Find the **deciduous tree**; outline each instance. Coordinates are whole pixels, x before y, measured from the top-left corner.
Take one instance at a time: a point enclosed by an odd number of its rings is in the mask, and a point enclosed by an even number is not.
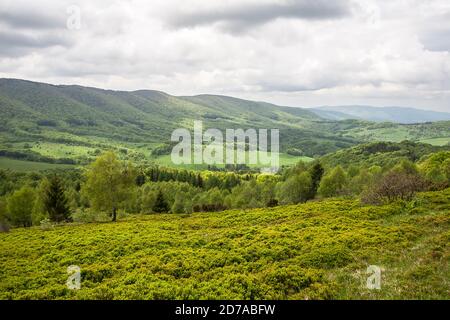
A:
[[[95,160],[87,169],[85,173],[86,181],[82,187],[82,191],[87,197],[90,203],[94,209],[100,210],[111,211],[112,221],[116,221],[117,217],[117,210],[121,208],[128,196],[135,186],[136,176],[136,172],[134,168],[130,163],[118,160],[116,156],[113,152],[106,152]]]

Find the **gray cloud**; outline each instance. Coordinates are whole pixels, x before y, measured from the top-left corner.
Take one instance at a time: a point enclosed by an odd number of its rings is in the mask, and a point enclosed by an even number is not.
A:
[[[449,29],[435,30],[422,35],[420,39],[425,48],[431,51],[450,51],[450,27]]]
[[[449,53],[450,5],[448,0],[413,1],[415,6],[400,0],[384,1],[372,0],[300,1],[278,0],[138,0],[134,1],[44,0],[0,0],[0,77],[20,78],[59,84],[68,83],[123,90],[148,88],[181,95],[204,93],[216,93],[291,105],[360,104],[405,105],[447,110],[450,102],[450,57]],[[67,6],[77,4],[81,10],[81,30],[66,29]]]
[[[332,85],[321,84],[319,83],[313,86],[293,83],[280,82],[272,81],[265,81],[257,83],[262,92],[283,92],[292,93],[306,91],[311,91],[323,89],[332,87]]]
[[[0,43],[2,44],[0,47],[0,55],[9,56],[18,56],[22,55],[29,54],[31,50],[41,49],[57,45],[66,46],[70,46],[70,41],[67,39],[58,35],[52,34],[29,34],[19,33],[11,31],[0,31]]]
[[[20,10],[11,10],[7,11],[2,9],[0,12],[0,22],[10,27],[18,29],[46,29],[65,28],[65,12],[59,12],[55,15],[52,15],[34,10],[30,10],[26,9]]]
[[[176,12],[169,20],[169,24],[175,27],[192,27],[217,23],[226,29],[232,31],[244,30],[255,26],[264,24],[279,18],[314,20],[334,19],[341,18],[350,15],[350,3],[346,0],[326,1],[328,0],[300,0],[298,1],[290,1],[283,3],[257,4],[236,6],[232,6],[228,8],[207,10],[208,11],[198,11],[191,13]]]

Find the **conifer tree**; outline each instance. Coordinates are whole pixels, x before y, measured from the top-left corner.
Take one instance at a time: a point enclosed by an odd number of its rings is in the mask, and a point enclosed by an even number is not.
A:
[[[49,184],[47,189],[45,193],[44,202],[45,211],[48,213],[50,220],[57,222],[66,221],[70,220],[70,212],[67,198],[64,192],[64,189],[60,180],[56,175],[49,180]]]
[[[169,206],[165,199],[163,194],[161,190],[159,190],[156,200],[152,209],[154,212],[158,213],[169,212]]]
[[[316,195],[324,172],[323,168],[319,162],[317,162],[312,168],[311,166],[310,172],[311,180],[312,180],[310,193],[309,195],[309,199],[314,199]]]

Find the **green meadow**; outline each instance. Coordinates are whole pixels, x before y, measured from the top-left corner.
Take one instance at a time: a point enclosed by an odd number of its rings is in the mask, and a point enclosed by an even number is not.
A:
[[[211,213],[143,215],[123,217],[116,223],[93,223],[57,225],[47,230],[37,227],[14,229],[6,234],[0,234],[0,299],[448,299],[450,274],[449,264],[450,252],[450,188],[443,191],[420,193],[410,202],[398,202],[382,206],[365,206],[355,200],[331,199],[296,205],[246,210],[233,210]],[[81,267],[81,290],[70,290],[66,287],[67,269],[71,264]],[[370,264],[381,267],[381,289],[368,290],[366,269]]]

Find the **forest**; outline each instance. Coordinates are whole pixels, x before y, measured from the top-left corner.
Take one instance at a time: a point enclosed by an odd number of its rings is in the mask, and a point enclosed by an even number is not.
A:
[[[251,170],[223,171],[195,171],[157,166],[142,166],[127,160],[122,160],[113,152],[106,152],[98,156],[95,161],[81,169],[53,170],[41,172],[21,173],[5,170],[0,171],[0,213],[2,228],[38,226],[46,223],[107,221],[134,214],[173,213],[182,214],[239,209],[261,208],[300,203],[334,197],[359,198],[363,203],[381,204],[399,200],[411,200],[416,192],[446,189],[450,184],[450,151],[436,151],[438,147],[404,142],[395,144],[379,142],[355,147],[332,154],[311,162],[299,162],[294,166],[284,167],[276,174],[257,173]]]

